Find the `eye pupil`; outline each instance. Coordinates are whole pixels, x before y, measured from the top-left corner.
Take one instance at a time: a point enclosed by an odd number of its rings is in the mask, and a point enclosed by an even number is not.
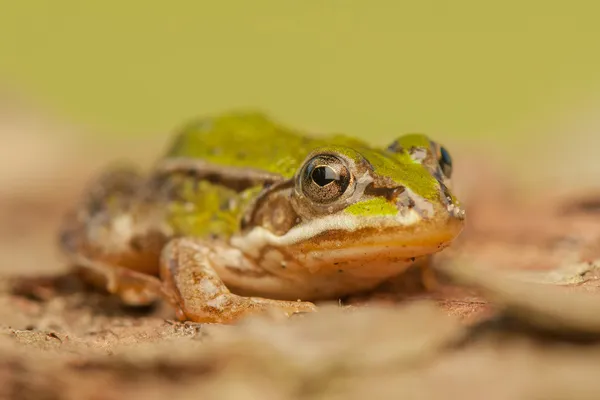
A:
[[[312,180],[319,186],[323,187],[335,181],[339,180],[339,174],[330,167],[326,166],[319,166],[314,168],[311,174]]]

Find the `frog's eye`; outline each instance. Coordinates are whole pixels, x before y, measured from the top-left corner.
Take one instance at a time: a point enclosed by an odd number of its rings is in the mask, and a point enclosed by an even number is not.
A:
[[[438,162],[441,169],[444,174],[447,178],[450,178],[452,173],[452,159],[449,152],[443,146],[439,146]]]
[[[305,165],[300,177],[300,181],[301,189],[305,196],[318,203],[329,203],[339,198],[345,193],[351,182],[352,176],[344,162],[338,158],[332,155],[320,155],[309,160]]]

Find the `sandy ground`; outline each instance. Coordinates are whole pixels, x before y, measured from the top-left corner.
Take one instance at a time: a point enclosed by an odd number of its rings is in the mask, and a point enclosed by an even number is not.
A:
[[[53,237],[61,216],[91,174],[107,157],[101,151],[91,154],[62,137],[33,134],[12,135],[5,128],[2,139],[11,146],[0,157],[2,193],[0,203],[0,398],[37,399],[213,399],[353,399],[374,398],[447,399],[600,399],[600,213],[600,192],[583,191],[564,196],[551,189],[526,195],[481,160],[466,156],[455,175],[465,177],[462,192],[468,211],[468,227],[455,245],[440,255],[436,264],[444,285],[431,294],[418,291],[411,274],[387,283],[375,292],[346,300],[346,304],[325,304],[319,313],[282,320],[265,317],[250,318],[234,326],[201,325],[176,322],[170,309],[160,306],[150,309],[125,309],[114,299],[81,286],[57,255]],[[52,284],[15,285],[15,277],[59,276]]]

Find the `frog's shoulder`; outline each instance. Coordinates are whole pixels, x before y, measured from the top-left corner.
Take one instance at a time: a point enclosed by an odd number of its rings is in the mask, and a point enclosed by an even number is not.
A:
[[[309,153],[316,148],[335,143],[342,145],[355,145],[360,141],[339,135],[329,136],[313,136],[302,131],[290,128],[273,119],[263,111],[243,110],[198,119],[181,128],[164,158],[197,158],[214,164],[226,166],[257,169],[279,174],[287,178],[292,177]]]

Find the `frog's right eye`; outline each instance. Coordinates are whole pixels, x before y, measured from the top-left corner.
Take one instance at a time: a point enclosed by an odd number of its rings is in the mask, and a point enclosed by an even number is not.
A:
[[[349,170],[344,161],[333,155],[320,155],[314,157],[307,162],[301,172],[299,179],[300,187],[303,194],[310,199],[318,203],[325,204],[330,203],[341,197],[345,193],[353,179],[352,175]]]
[[[452,172],[452,159],[447,149],[442,146],[439,146],[439,150],[438,163],[444,174],[447,178],[451,178]]]

